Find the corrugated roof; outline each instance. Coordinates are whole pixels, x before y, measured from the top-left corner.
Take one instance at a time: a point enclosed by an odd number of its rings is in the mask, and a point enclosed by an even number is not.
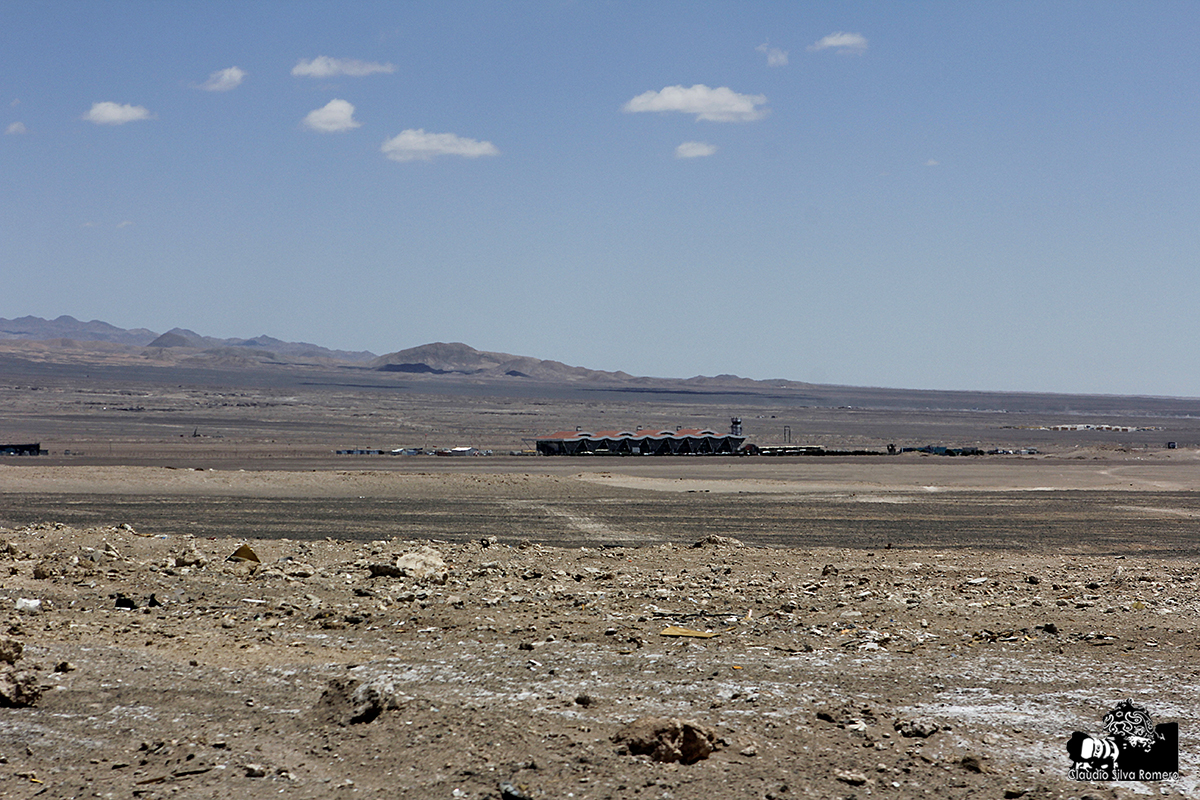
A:
[[[648,428],[635,431],[625,430],[612,430],[591,432],[578,430],[572,431],[560,431],[541,437],[542,440],[567,440],[588,438],[593,439],[643,438],[661,438],[672,437],[676,438],[697,437],[718,437],[728,435],[720,433],[711,429],[683,429],[677,430]]]

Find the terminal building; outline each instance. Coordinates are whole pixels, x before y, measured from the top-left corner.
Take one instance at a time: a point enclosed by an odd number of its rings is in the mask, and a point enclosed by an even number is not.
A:
[[[746,437],[741,435],[740,419],[734,419],[730,434],[725,434],[709,429],[643,429],[588,432],[581,430],[557,432],[536,440],[537,452],[541,455],[566,455],[570,456],[599,455],[736,455],[741,449]]]

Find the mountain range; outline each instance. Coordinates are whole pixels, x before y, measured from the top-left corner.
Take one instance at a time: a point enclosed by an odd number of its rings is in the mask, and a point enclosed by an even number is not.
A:
[[[96,319],[85,323],[65,314],[52,320],[29,316],[9,320],[0,317],[0,339],[43,341],[60,339],[81,342],[102,342],[148,348],[187,348],[201,351],[240,348],[267,353],[273,356],[332,359],[362,364],[377,357],[374,353],[333,350],[309,343],[288,342],[264,335],[248,339],[221,339],[202,335],[187,329],[175,328],[161,334],[142,328],[126,330]]]
[[[108,365],[219,370],[244,376],[238,380],[310,381],[314,370],[321,371],[327,383],[332,370],[343,376],[326,385],[358,385],[372,372],[371,386],[396,385],[390,381],[401,378],[409,389],[439,392],[530,396],[625,397],[641,393],[648,399],[702,400],[866,409],[1044,412],[1097,415],[1200,416],[1200,401],[1195,398],[1135,397],[994,391],[934,390],[823,385],[779,379],[757,380],[727,374],[681,378],[638,377],[622,371],[600,371],[532,357],[478,350],[462,343],[430,343],[382,355],[329,349],[311,343],[288,342],[264,335],[248,339],[220,339],[178,327],[161,334],[147,329],[123,329],[98,320],[83,322],[67,315],[50,320],[30,316],[0,320],[0,355],[27,364],[71,364],[86,370]],[[363,378],[348,378],[356,370]]]
[[[654,383],[672,379],[639,378],[624,372],[609,372],[572,366],[560,362],[496,352],[481,351],[462,343],[431,343],[380,356],[370,352],[333,350],[309,343],[285,341],[264,335],[248,339],[208,337],[184,328],[174,328],[162,334],[143,328],[126,330],[98,320],[83,322],[70,316],[61,316],[52,320],[27,316],[12,320],[0,318],[0,340],[18,340],[59,343],[65,346],[89,342],[100,342],[132,349],[148,356],[162,358],[167,350],[187,362],[219,362],[227,366],[240,362],[252,364],[302,365],[316,361],[323,366],[342,363],[382,372],[405,373],[412,376],[470,377],[478,380],[497,379],[523,379],[540,382],[625,384]],[[687,380],[696,383],[760,383],[730,375],[713,378],[698,377]]]

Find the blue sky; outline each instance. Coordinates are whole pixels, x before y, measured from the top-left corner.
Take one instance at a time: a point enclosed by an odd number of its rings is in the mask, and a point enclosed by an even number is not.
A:
[[[1200,3],[1069,2],[644,3],[638,2],[8,2],[0,19],[0,317],[69,315],[162,331],[177,326],[220,337],[271,336],[381,354],[437,340],[636,374],[677,377],[724,374],[856,385],[1200,396]]]

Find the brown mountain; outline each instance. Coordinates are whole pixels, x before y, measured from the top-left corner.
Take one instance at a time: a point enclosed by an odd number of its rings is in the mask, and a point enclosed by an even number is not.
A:
[[[573,381],[623,382],[633,377],[623,372],[609,372],[569,366],[560,362],[495,352],[480,351],[462,343],[444,343],[438,342],[407,349],[379,357],[369,364],[378,371],[439,375],[464,375],[479,378],[522,378],[546,381],[564,380]]]

